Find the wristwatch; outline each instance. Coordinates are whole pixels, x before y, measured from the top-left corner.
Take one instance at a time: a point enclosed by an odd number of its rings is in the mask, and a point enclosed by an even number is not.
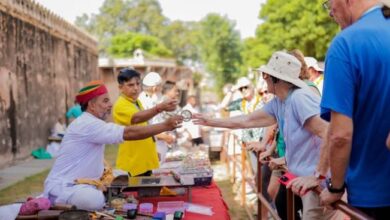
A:
[[[328,179],[327,182],[327,188],[330,193],[334,193],[336,194],[343,193],[345,190],[346,186],[345,181],[343,184],[341,188],[334,188],[332,184],[331,179]]]
[[[315,170],[314,175],[317,180],[322,180],[326,179],[326,176],[322,175],[320,172],[316,171]]]

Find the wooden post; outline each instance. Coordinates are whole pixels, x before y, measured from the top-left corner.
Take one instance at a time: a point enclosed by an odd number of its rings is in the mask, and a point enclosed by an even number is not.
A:
[[[233,137],[233,164],[232,169],[233,167],[233,173],[232,178],[233,176],[232,183],[235,183],[236,175],[236,138],[234,134]]]
[[[291,189],[286,189],[287,191],[287,219],[290,220],[295,220],[295,209],[294,198],[294,194]]]
[[[225,157],[225,161],[227,165],[227,172],[230,178],[231,172],[230,168],[230,164],[229,147],[230,135],[230,131],[225,131],[224,134],[224,142],[223,149],[222,147]]]
[[[262,195],[262,165],[259,160],[259,158],[260,152],[256,152],[257,164],[257,172],[256,176],[257,180],[257,193],[261,195]],[[258,198],[258,202],[257,207],[258,211],[257,218],[259,220],[261,220],[262,216],[262,203],[260,199],[261,198]]]
[[[241,181],[242,191],[242,197],[241,195],[242,201],[242,205],[245,206],[246,204],[246,152],[245,143],[242,143],[241,148],[241,171],[242,177]]]

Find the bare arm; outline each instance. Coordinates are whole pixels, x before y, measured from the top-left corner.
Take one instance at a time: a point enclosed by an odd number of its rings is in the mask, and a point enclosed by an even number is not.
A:
[[[232,91],[228,91],[224,98],[223,99],[219,106],[220,109],[225,109],[231,101],[233,97],[233,93]]]
[[[194,123],[196,124],[214,127],[221,127],[233,129],[247,128],[266,127],[272,125],[276,123],[276,119],[271,115],[260,109],[250,114],[237,116],[235,117],[221,119],[211,118],[204,116],[200,114],[194,114],[193,119],[194,117]]]
[[[179,124],[182,123],[183,118],[180,116],[173,116],[165,121],[165,122],[152,125],[144,126],[129,126],[125,127],[123,137],[124,140],[138,140],[147,138],[165,131],[171,130],[178,127]]]
[[[353,123],[352,119],[344,115],[331,111],[331,120],[329,126],[328,135],[329,153],[329,157],[332,158],[332,162],[330,164],[331,173],[332,177],[332,185],[336,188],[341,188],[344,183],[344,179],[350,156],[352,140],[353,130]]]
[[[134,114],[131,121],[131,124],[136,124],[144,122],[149,120],[162,111],[172,111],[176,109],[177,104],[177,100],[174,100],[170,99],[161,103],[150,109],[140,111]]]
[[[307,119],[307,120],[304,125],[305,129],[322,139],[322,143],[320,149],[320,155],[319,160],[317,166],[317,170],[321,175],[326,176],[327,173],[329,168],[329,147],[327,143],[327,140],[326,136],[328,128],[328,124],[325,120],[321,119],[319,115],[317,115]]]

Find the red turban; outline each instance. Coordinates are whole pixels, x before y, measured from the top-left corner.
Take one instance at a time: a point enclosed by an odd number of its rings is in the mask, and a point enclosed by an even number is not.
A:
[[[90,100],[96,97],[106,93],[108,92],[107,89],[102,80],[95,80],[97,81],[92,81],[86,84],[84,88],[80,89],[80,90],[76,97],[76,101],[81,104],[86,103]]]

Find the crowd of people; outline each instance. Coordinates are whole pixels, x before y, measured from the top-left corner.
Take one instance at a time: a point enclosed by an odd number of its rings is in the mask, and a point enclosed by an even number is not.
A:
[[[390,152],[386,147],[390,139],[390,117],[388,113],[390,109],[390,37],[390,23],[387,7],[375,0],[359,1],[347,1],[329,0],[324,3],[330,14],[343,30],[333,40],[325,58],[325,74],[313,58],[305,58],[299,50],[275,52],[266,65],[261,66],[258,70],[266,83],[268,92],[274,95],[273,99],[263,104],[259,110],[249,111],[243,108],[253,100],[245,93],[251,87],[241,79],[237,82],[237,89],[242,93],[243,99],[231,104],[241,108],[243,115],[227,118],[213,118],[195,114],[196,124],[235,129],[266,128],[257,144],[249,142],[245,144],[250,149],[262,151],[259,158],[266,166],[262,174],[268,189],[263,190],[270,202],[274,202],[280,216],[285,220],[286,216],[285,200],[281,204],[277,197],[285,198],[285,188],[269,175],[268,167],[273,170],[271,176],[278,175],[278,170],[283,167],[295,177],[285,186],[300,196],[297,207],[302,206],[302,219],[343,219],[339,212],[327,207],[347,194],[349,204],[375,219],[386,219],[390,214],[390,192],[387,188],[390,184],[388,176],[390,172]],[[322,185],[325,189],[318,195],[309,190]],[[242,142],[247,141],[243,133]]]
[[[286,219],[286,189],[291,189],[296,195],[296,210],[301,209],[301,219],[338,219],[343,218],[339,211],[327,207],[347,194],[348,203],[375,219],[384,219],[390,215],[390,177],[390,93],[390,27],[390,21],[384,12],[386,8],[376,0],[329,0],[324,3],[330,14],[343,30],[333,40],[325,58],[325,68],[321,68],[315,58],[306,56],[299,50],[274,52],[266,65],[261,66],[258,70],[259,76],[255,84],[246,77],[239,78],[234,86],[224,87],[225,96],[219,107],[229,113],[229,117],[212,117],[199,113],[197,98],[191,95],[187,96],[187,103],[182,110],[179,106],[179,91],[175,82],[164,81],[158,73],[150,72],[142,80],[140,73],[130,68],[121,69],[117,78],[120,95],[113,105],[103,81],[92,81],[85,85],[76,95],[76,105],[66,115],[70,123],[65,132],[62,118],[56,126],[56,132],[63,139],[57,158],[45,182],[44,195],[53,203],[73,204],[82,209],[91,210],[101,209],[105,203],[102,187],[74,181],[80,179],[100,180],[104,172],[104,154],[105,144],[119,144],[116,167],[131,176],[148,176],[164,162],[167,150],[180,141],[179,131],[194,147],[204,143],[200,126],[221,127],[242,130],[240,135],[246,149],[255,174],[258,160],[262,163],[263,194],[276,208],[282,219]],[[284,186],[278,181],[286,171],[295,177]],[[184,109],[192,113],[193,121],[184,122],[181,114]],[[320,195],[310,190],[321,185],[324,189]],[[113,123],[105,121],[112,113]],[[269,219],[264,208],[262,219]]]

